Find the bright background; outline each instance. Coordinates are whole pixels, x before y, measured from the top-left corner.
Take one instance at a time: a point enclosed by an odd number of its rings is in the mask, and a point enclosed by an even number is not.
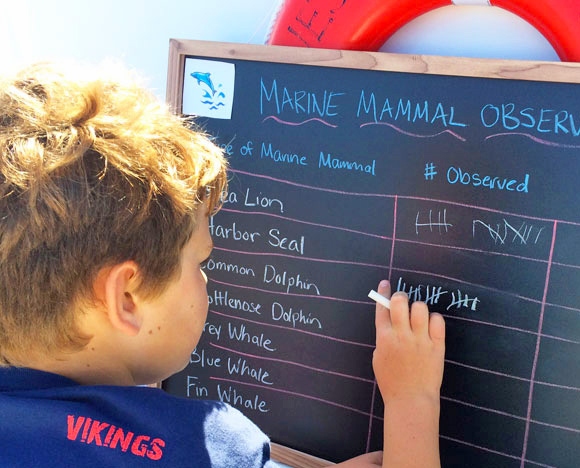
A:
[[[261,44],[266,39],[271,19],[279,4],[280,0],[101,0],[89,2],[85,0],[0,0],[0,72],[39,60],[71,59],[94,63],[110,58],[119,59],[145,77],[149,85],[161,100],[165,98],[169,38],[192,39]],[[388,52],[520,59],[559,60],[552,47],[539,32],[522,19],[500,8],[485,6],[447,6],[421,16],[398,31],[381,49]]]

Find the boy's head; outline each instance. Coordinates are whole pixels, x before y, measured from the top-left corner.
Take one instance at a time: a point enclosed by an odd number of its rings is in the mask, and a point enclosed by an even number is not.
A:
[[[225,162],[220,151],[201,133],[190,130],[185,122],[173,115],[124,73],[124,77],[60,69],[47,65],[36,65],[12,77],[0,79],[0,365],[25,365],[42,355],[70,355],[86,349],[99,318],[87,317],[86,310],[100,310],[104,318],[115,308],[113,333],[144,335],[160,332],[162,323],[147,322],[148,330],[142,330],[142,317],[131,317],[132,310],[141,303],[174,306],[167,295],[187,274],[185,261],[196,260],[195,275],[199,274],[199,256],[208,254],[207,215],[218,207],[221,194],[226,187]],[[183,288],[172,292],[184,295],[188,292]],[[123,351],[138,353],[138,348]]]

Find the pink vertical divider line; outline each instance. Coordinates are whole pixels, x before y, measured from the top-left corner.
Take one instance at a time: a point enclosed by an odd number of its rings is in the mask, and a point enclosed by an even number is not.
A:
[[[394,252],[396,236],[397,205],[398,197],[399,196],[395,195],[394,200],[393,227],[392,244],[391,251],[388,274],[388,278],[389,282],[391,281]],[[374,405],[376,394],[377,383],[375,377],[373,385],[373,389],[371,402],[369,422],[366,449],[367,454],[370,450],[370,446],[372,426],[373,421]]]
[[[548,263],[541,309],[538,328],[538,333],[530,381],[530,387],[528,399],[528,403],[523,448],[521,457],[520,468],[524,468],[525,464],[529,433],[531,418],[531,414],[533,399],[533,394],[535,374],[537,366],[543,323],[544,313],[546,302],[549,284],[552,261],[555,243],[558,221],[554,221],[553,229],[553,233],[550,251]]]

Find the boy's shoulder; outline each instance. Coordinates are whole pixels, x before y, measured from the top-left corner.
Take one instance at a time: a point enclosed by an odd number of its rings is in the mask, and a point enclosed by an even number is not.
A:
[[[85,466],[145,466],[155,463],[170,466],[184,466],[215,467],[236,465],[251,467],[269,466],[269,440],[254,424],[239,411],[222,402],[194,400],[172,396],[158,389],[138,387],[98,386],[82,386],[63,376],[29,369],[15,368],[0,368],[0,442],[9,449],[0,454],[0,466],[31,466],[40,463],[44,466],[75,466],[81,463]]]

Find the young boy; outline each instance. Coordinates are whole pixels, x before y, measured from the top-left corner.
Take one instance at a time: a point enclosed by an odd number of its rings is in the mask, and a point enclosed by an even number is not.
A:
[[[88,72],[79,76],[40,64],[0,81],[0,467],[125,466],[270,467],[268,438],[238,411],[222,403],[175,398],[157,389],[135,386],[157,382],[184,368],[201,335],[208,309],[205,275],[200,266],[212,250],[207,218],[219,208],[220,196],[226,187],[226,164],[220,152],[203,134],[193,131],[132,81]],[[407,296],[395,293],[389,310],[379,305],[376,310],[377,344],[372,363],[385,405],[385,451],[367,454],[340,464],[344,467],[439,467],[438,442],[439,398],[444,356],[444,321],[439,314],[430,315],[425,304],[415,303],[409,315]],[[380,294],[390,296],[388,281],[378,285]]]

